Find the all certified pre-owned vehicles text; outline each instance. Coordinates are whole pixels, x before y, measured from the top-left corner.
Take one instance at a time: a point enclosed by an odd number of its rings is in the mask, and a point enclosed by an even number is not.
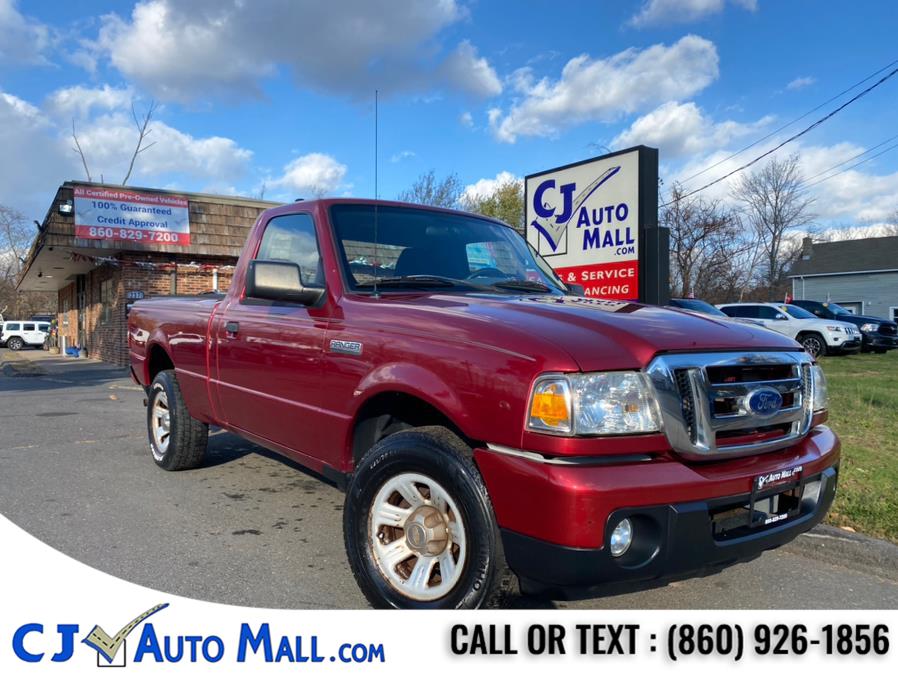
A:
[[[659,307],[573,296],[519,234],[500,222],[460,212],[365,200],[317,200],[265,211],[251,233],[227,294],[216,297],[150,299],[136,302],[128,318],[132,375],[147,391],[149,445],[156,464],[169,471],[199,466],[212,423],[290,457],[346,488],[343,531],[348,560],[361,589],[375,607],[489,607],[514,590],[575,594],[704,573],[788,542],[821,521],[835,494],[841,446],[827,425],[826,380],[811,356],[790,338],[761,328]]]

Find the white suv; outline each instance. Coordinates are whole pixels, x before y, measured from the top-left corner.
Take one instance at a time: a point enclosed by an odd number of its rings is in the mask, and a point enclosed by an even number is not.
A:
[[[861,334],[855,325],[846,322],[819,319],[809,312],[795,305],[772,303],[742,303],[738,304],[721,304],[716,306],[729,316],[736,318],[749,318],[762,322],[765,327],[793,338],[800,343],[809,354],[815,358],[834,353],[853,353],[861,348]]]
[[[19,350],[26,346],[42,348],[49,334],[51,323],[43,321],[6,321],[0,330],[0,346],[6,345],[10,350]]]

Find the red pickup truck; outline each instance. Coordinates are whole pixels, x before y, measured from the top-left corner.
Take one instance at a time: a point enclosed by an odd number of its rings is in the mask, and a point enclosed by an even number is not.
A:
[[[346,491],[343,532],[349,562],[363,593],[377,607],[466,608],[494,605],[514,591],[578,595],[627,589],[713,571],[788,542],[821,521],[835,496],[840,444],[827,425],[826,383],[820,368],[793,340],[764,329],[661,307],[577,297],[513,229],[497,221],[460,212],[379,201],[326,199],[292,204],[266,211],[256,223],[225,296],[139,300],[129,314],[131,374],[147,391],[149,445],[155,462],[168,471],[201,465],[210,424],[222,427],[314,470]]]

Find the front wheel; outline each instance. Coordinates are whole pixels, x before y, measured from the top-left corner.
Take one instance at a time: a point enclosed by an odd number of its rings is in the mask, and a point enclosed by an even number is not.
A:
[[[818,335],[813,334],[802,336],[799,340],[799,342],[808,354],[815,359],[824,356],[826,352],[826,345],[822,338]]]
[[[164,370],[155,376],[149,391],[147,407],[147,422],[150,448],[153,458],[157,465],[166,470],[173,471],[198,467],[203,461],[208,439],[208,426],[190,416],[174,371]]]
[[[347,491],[344,513],[344,537],[348,559],[358,584],[370,603],[377,608],[476,608],[497,604],[513,590],[514,578],[505,563],[501,541],[488,493],[466,445],[444,427],[405,430],[389,436],[373,447],[360,462]]]
[[[17,351],[22,349],[24,345],[24,341],[19,337],[11,337],[7,342],[7,348],[13,351]]]

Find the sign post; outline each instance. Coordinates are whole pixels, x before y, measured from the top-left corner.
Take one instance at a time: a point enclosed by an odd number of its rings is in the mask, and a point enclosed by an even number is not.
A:
[[[526,176],[525,195],[527,240],[546,260],[565,282],[583,286],[588,297],[618,300],[633,300],[665,305],[669,298],[668,230],[658,227],[658,150],[642,146],[633,148]]]

